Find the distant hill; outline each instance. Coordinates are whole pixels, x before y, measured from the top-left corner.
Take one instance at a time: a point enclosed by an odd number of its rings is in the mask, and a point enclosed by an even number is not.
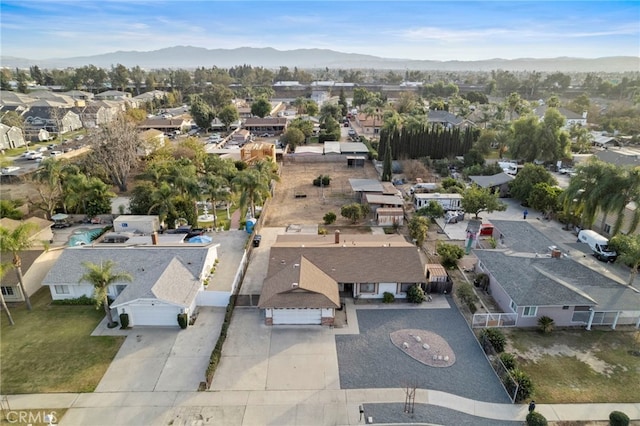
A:
[[[525,58],[509,60],[503,59],[492,59],[477,61],[442,61],[387,58],[351,53],[346,53],[325,49],[301,49],[282,51],[271,48],[256,48],[244,47],[233,49],[210,49],[188,46],[176,46],[153,51],[123,51],[91,56],[36,60],[4,56],[0,56],[0,62],[3,67],[13,67],[26,68],[33,65],[45,68],[79,67],[90,64],[105,68],[120,64],[130,67],[137,65],[145,69],[164,68],[190,68],[215,66],[225,68],[245,64],[275,69],[281,66],[305,68],[352,68],[401,69],[459,71],[485,71],[499,69],[514,71],[533,71],[550,72],[554,71],[569,72],[613,72],[636,71],[640,70],[640,57],[609,57],[590,59],[565,57],[541,59]]]

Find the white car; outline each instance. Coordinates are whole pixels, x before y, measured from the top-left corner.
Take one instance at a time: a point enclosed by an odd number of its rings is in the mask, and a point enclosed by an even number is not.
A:
[[[5,167],[1,169],[2,174],[10,174],[20,169],[20,167],[14,166],[8,166],[10,167]]]
[[[51,157],[54,157],[59,156],[63,154],[62,151],[51,151],[50,154]]]
[[[27,159],[31,156],[37,153],[35,152],[37,151],[28,150],[27,151],[21,154],[20,157],[21,158]]]

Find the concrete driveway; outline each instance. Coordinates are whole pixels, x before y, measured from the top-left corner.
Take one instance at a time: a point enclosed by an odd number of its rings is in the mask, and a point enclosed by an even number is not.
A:
[[[224,347],[221,361],[215,374],[211,390],[327,390],[340,388],[337,355],[334,335],[331,329],[325,327],[309,326],[280,326],[276,327],[266,326],[261,312],[254,308],[239,308],[234,311],[234,315]]]
[[[124,343],[94,392],[143,391],[195,391],[205,378],[205,373],[211,353],[219,335],[226,308],[201,308],[196,323],[185,330],[174,328],[161,328],[149,327],[132,329]]]
[[[263,282],[266,277],[268,268],[270,248],[275,243],[277,236],[285,233],[287,228],[281,227],[263,227],[260,231],[262,238],[260,246],[252,249],[251,259],[246,272],[239,294],[244,295],[257,295],[261,294]],[[256,296],[255,304],[258,298]]]

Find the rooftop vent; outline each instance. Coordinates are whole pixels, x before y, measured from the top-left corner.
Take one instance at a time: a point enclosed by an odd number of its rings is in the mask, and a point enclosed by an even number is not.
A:
[[[299,284],[297,283],[292,283],[291,287],[294,288],[298,288],[299,286]]]

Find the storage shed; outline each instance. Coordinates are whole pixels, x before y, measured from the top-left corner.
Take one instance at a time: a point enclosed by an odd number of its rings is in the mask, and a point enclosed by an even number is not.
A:
[[[452,292],[453,283],[443,265],[437,264],[427,264],[426,267],[427,272],[426,273],[427,281],[425,289],[427,293],[442,293],[446,294]]]

